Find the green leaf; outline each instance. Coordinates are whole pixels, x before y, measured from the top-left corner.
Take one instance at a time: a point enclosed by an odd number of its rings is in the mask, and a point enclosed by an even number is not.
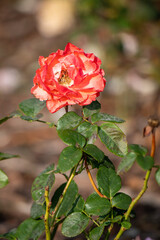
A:
[[[112,168],[114,171],[115,169],[115,168],[113,164],[109,159],[107,156],[104,156],[103,160],[100,162],[97,161],[92,158],[93,157],[87,156],[87,160],[88,164],[92,166],[92,169],[96,168],[99,169],[99,168],[105,166],[103,167]]]
[[[84,231],[84,230],[87,226],[89,222],[89,218],[87,216],[80,212],[74,212],[65,219],[62,225],[62,230],[61,230],[63,235],[67,237],[74,237],[78,235]]]
[[[108,149],[110,151],[116,155],[120,156],[122,157],[126,155],[128,151],[127,147],[127,143],[125,135],[118,126],[113,123],[103,123],[99,129],[99,137],[100,139],[105,145]]]
[[[76,131],[68,129],[64,129],[66,130],[59,130],[58,133],[59,136],[63,141],[64,142],[68,145],[75,146],[80,145],[78,146],[83,147],[85,145],[86,141],[85,137],[81,135],[81,134]]]
[[[0,120],[0,125],[10,119],[10,118],[17,117],[21,116],[21,114],[19,110],[17,110],[13,112],[9,115],[1,119]]]
[[[101,168],[103,166],[109,168],[113,168],[111,169],[115,170],[115,168],[113,164],[110,159],[106,156],[104,156],[104,158],[102,162],[100,164]]]
[[[123,221],[121,224],[123,228],[128,229],[131,227],[131,223],[127,221]]]
[[[119,215],[115,216],[112,220],[111,218],[111,222],[116,223],[116,222],[119,223],[122,219],[123,215]]]
[[[70,111],[72,112],[69,112],[63,115],[58,121],[57,126],[57,130],[63,129],[61,130],[68,129],[73,129],[77,127],[79,127],[77,126],[81,123],[82,119],[81,117],[74,112]]]
[[[129,149],[137,154],[144,156],[146,155],[148,151],[147,148],[144,147],[140,145],[136,144],[131,144],[127,147],[129,147]]]
[[[0,188],[3,188],[4,187],[9,183],[7,175],[4,173],[5,172],[0,169]]]
[[[93,136],[91,135],[96,135],[97,133],[98,126],[96,125],[92,125],[91,123],[87,122],[82,122],[78,127],[78,132],[82,134],[83,136],[87,138],[91,138]]]
[[[101,227],[96,227],[89,232],[89,239],[92,240],[99,240],[102,234],[104,229],[104,225],[99,226]]]
[[[44,225],[44,221],[42,220],[35,220],[30,218],[26,220],[20,224],[17,230],[17,236],[18,240],[27,240],[31,239],[34,240],[38,240],[39,236],[43,233],[45,229]]]
[[[96,160],[99,162],[102,162],[104,157],[104,155],[103,151],[102,151],[96,146],[92,144],[89,144],[84,147],[86,148],[83,148],[83,151],[94,158]]]
[[[94,114],[94,113],[98,113],[99,112],[101,108],[101,104],[96,100],[97,101],[94,101],[90,104],[83,107],[83,113],[84,117],[88,117],[87,118]]]
[[[121,179],[112,168],[100,167],[97,173],[97,179],[98,185],[104,195],[105,195],[109,198],[111,198],[120,190],[121,186]]]
[[[97,193],[94,193],[92,194],[87,198],[85,206],[85,210],[89,215],[93,215],[98,216],[105,215],[109,213],[111,209],[111,205],[108,199],[100,197]]]
[[[54,171],[53,173],[54,167],[53,163],[52,165],[46,168],[34,181],[32,185],[32,191],[31,189],[32,195],[32,197],[34,201],[38,204],[43,204],[45,200],[45,195],[44,197],[45,191],[45,187],[48,186],[49,188],[49,193],[51,189],[55,180]]]
[[[159,167],[156,172],[155,174],[155,178],[158,184],[160,185],[160,167]]]
[[[123,158],[122,159],[118,167],[118,171],[117,172],[119,173],[123,171],[128,171],[132,166],[136,159],[137,155],[135,152],[130,152]]]
[[[13,229],[7,233],[3,234],[0,234],[0,239],[3,238],[3,239],[12,240],[17,240],[17,234],[16,236],[17,229]]]
[[[40,101],[40,100],[36,98],[33,98],[25,100],[19,104],[19,107],[23,113],[27,116],[33,117],[37,117],[35,116],[45,107],[46,103],[45,101]]]
[[[44,204],[43,206],[38,204],[35,202],[33,202],[31,209],[31,210],[30,214],[33,219],[38,219],[44,215],[45,215],[45,208]]]
[[[81,195],[79,195],[76,200],[73,206],[73,208],[72,212],[82,212],[84,208],[85,204],[85,202]]]
[[[20,116],[21,119],[27,121],[31,122],[34,121],[38,120],[44,115],[41,114],[39,114],[34,117],[23,115]],[[46,124],[47,124],[47,123],[46,122]]]
[[[0,125],[5,122],[11,118],[13,117],[9,115],[10,116],[3,117],[5,118],[0,119]]]
[[[58,168],[62,171],[60,172],[65,172],[69,170],[77,164],[81,159],[82,155],[82,151],[79,149],[71,146],[64,148],[60,155],[58,163]]]
[[[78,193],[78,188],[75,182],[74,183],[73,179],[69,186],[67,190],[65,195],[64,196],[63,200],[58,210],[56,217],[58,218],[62,216],[62,215],[66,216],[66,215],[72,207],[73,204],[76,199],[76,197]]]
[[[144,169],[144,170],[148,170],[152,168],[154,164],[154,160],[151,156],[147,156],[143,157],[142,155],[137,155],[137,156],[136,160],[140,167]]]
[[[92,115],[91,118],[92,123],[98,122],[101,121],[108,122],[117,123],[121,123],[126,122],[122,119],[105,113],[96,113]]]
[[[118,193],[113,197],[112,202],[112,207],[115,207],[120,209],[127,210],[132,200],[130,196],[124,193]]]
[[[66,185],[66,183],[64,183],[60,185],[56,190],[51,200],[52,204],[51,207],[51,211],[53,211],[58,202],[59,199],[62,194],[64,189]]]
[[[9,159],[12,158],[18,158],[19,156],[20,155],[15,155],[7,153],[4,153],[0,152],[0,161],[3,160]]]

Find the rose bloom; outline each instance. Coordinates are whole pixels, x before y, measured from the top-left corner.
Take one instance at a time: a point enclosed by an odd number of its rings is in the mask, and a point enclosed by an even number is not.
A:
[[[99,93],[103,91],[106,81],[104,77],[104,71],[100,68],[101,60],[92,53],[85,53],[84,50],[77,47],[70,43],[68,43],[65,48],[65,50],[59,50],[56,52],[51,54],[47,57],[40,56],[39,59],[40,68],[36,72],[34,79],[34,86],[32,87],[31,92],[34,96],[42,101],[46,100],[47,107],[52,114],[61,108],[68,105],[78,104],[82,106],[87,105],[96,100],[99,95]]]

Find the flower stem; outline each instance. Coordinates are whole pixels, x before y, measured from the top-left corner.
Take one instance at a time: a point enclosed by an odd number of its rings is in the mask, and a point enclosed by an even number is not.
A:
[[[151,169],[147,171],[145,177],[143,187],[142,189],[135,199],[133,199],[126,213],[125,214],[125,220],[127,220],[132,210],[135,205],[145,192],[147,189],[148,181],[151,173]],[[153,157],[154,157],[155,151],[155,145],[156,147],[155,140],[155,128],[154,131],[152,133],[152,144],[150,156]],[[118,240],[126,229],[123,227],[121,227],[117,235],[114,239],[114,240]]]
[[[61,204],[63,200],[68,188],[76,173],[76,169],[77,169],[79,162],[74,168],[72,174],[70,176],[66,185],[60,198],[59,199],[59,200],[54,210],[53,214],[52,225],[54,224],[56,217],[56,215]],[[53,231],[53,227],[54,227],[53,225],[52,229]]]
[[[100,192],[97,188],[94,182],[88,167],[87,161],[85,158],[85,167],[90,181],[93,187],[96,192],[100,197],[107,198],[107,197]]]
[[[51,240],[51,238],[49,226],[49,212],[51,204],[49,201],[49,189],[48,185],[45,189],[45,196],[46,206],[46,210],[44,218],[45,225],[46,239],[47,240]]]

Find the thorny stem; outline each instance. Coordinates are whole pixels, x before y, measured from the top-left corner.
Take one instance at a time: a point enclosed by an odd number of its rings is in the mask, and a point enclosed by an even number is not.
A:
[[[135,205],[145,192],[147,190],[147,186],[149,178],[151,173],[151,169],[147,171],[145,177],[143,187],[142,189],[135,199],[133,199],[126,213],[125,214],[125,220],[127,220],[132,210]],[[154,157],[155,151],[155,145],[156,147],[155,140],[155,128],[152,133],[152,144],[150,156],[153,157]],[[114,239],[114,240],[118,240],[126,229],[123,227],[121,227],[117,235]]]
[[[90,181],[93,187],[96,192],[100,197],[107,198],[107,197],[100,192],[97,188],[94,182],[88,167],[87,161],[85,158],[85,167]]]
[[[76,173],[76,169],[77,169],[79,162],[74,168],[72,174],[70,176],[66,185],[60,198],[59,199],[59,200],[55,208],[53,213],[52,226],[53,226],[51,230],[53,230],[54,226],[55,218],[56,220],[56,215],[61,204],[63,200],[65,195],[68,188]]]
[[[51,204],[49,201],[49,188],[48,185],[45,189],[45,196],[46,206],[46,210],[44,218],[45,226],[46,240],[51,240],[51,238],[49,226],[49,212]]]

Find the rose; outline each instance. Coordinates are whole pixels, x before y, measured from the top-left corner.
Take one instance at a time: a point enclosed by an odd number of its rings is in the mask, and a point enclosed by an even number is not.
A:
[[[34,85],[31,90],[31,93],[35,95],[35,97],[41,100],[41,101],[46,100],[47,107],[52,114],[61,108],[67,105],[79,104],[81,106],[90,104],[91,102],[96,100],[99,95],[99,93],[103,91],[106,81],[104,77],[104,71],[100,68],[101,60],[92,53],[85,53],[84,50],[77,47],[70,43],[68,43],[65,48],[65,50],[59,50],[45,58],[40,55],[39,60],[40,68],[36,72],[34,79]]]

